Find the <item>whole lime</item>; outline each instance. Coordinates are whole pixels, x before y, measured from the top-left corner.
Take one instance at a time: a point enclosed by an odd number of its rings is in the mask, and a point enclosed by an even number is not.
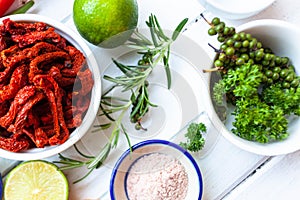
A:
[[[98,46],[106,48],[113,48],[123,44],[128,40],[137,25],[138,19],[138,8],[136,0],[75,0],[73,6],[73,19],[76,27],[81,36],[91,43]]]

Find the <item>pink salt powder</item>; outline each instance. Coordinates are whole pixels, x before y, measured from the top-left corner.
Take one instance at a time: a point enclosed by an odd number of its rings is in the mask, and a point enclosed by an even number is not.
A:
[[[132,166],[128,174],[127,181],[127,192],[129,200],[181,200],[185,199],[187,193],[188,185],[188,177],[184,167],[177,159],[168,155],[160,153],[151,153],[153,154],[146,155],[137,160]]]

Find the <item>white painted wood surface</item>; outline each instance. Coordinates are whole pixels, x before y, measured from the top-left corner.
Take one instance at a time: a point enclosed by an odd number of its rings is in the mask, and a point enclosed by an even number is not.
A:
[[[220,136],[216,145],[209,155],[199,161],[204,180],[204,200],[223,199],[296,199],[300,182],[300,166],[299,151],[285,156],[272,157],[271,158],[250,153],[236,147]],[[198,4],[197,0],[138,0],[139,4],[140,15],[139,24],[143,23],[150,13],[154,13],[158,16],[163,27],[168,28],[172,28],[182,19],[186,17],[193,19],[203,11],[202,6]],[[228,21],[228,24],[239,25],[243,23],[254,19],[271,18],[282,19],[300,25],[299,18],[300,3],[293,0],[277,0],[274,4],[267,9],[256,16],[245,20]],[[73,0],[36,0],[36,3],[30,12],[48,16],[65,23],[73,28],[71,15],[72,11]],[[103,195],[95,177],[99,176],[105,172],[105,168],[94,171],[94,177],[76,185],[71,185],[71,199],[77,200],[90,199],[109,199],[108,193]],[[193,23],[184,34],[199,44],[205,49],[207,49],[209,55],[213,56],[207,46],[207,32],[206,27],[200,19],[197,23]],[[0,167],[1,171],[8,165],[6,161],[0,160]],[[73,149],[66,150],[66,154],[75,154]],[[78,173],[75,171],[67,172],[69,177],[73,177],[71,173]],[[109,174],[105,177],[110,178]],[[54,157],[49,160],[57,158]]]

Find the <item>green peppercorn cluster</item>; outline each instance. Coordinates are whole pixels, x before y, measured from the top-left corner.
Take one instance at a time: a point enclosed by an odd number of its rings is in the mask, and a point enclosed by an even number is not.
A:
[[[138,64],[139,66],[148,65],[153,62],[153,53],[148,51],[148,52],[143,53],[143,55],[141,59],[139,61],[138,59]]]
[[[257,65],[263,73],[263,83],[268,85],[277,84],[281,84],[282,88],[297,88],[299,84],[299,79],[296,75],[294,67],[290,62],[288,57],[282,57],[278,56],[269,48],[263,46],[262,42],[261,42],[251,34],[243,32],[236,32],[235,28],[231,27],[227,27],[218,17],[214,17],[211,22],[211,26],[208,31],[208,34],[212,36],[217,34],[217,40],[221,43],[220,47],[217,51],[218,53],[216,58],[214,62],[215,67],[226,73],[227,70],[240,66],[246,63],[253,65]]]
[[[135,127],[136,131],[141,129],[146,130],[141,124],[142,117],[149,111],[149,106],[157,106],[149,102],[149,98],[148,87],[149,84],[147,80],[145,80],[144,84],[140,87],[137,93],[138,94],[132,94],[131,101],[132,99],[132,107],[130,115],[130,119],[131,123],[135,123]],[[146,70],[145,66],[150,66],[153,61],[153,54],[150,52],[144,52],[141,54],[143,54],[142,58],[138,60],[138,66],[140,71]]]

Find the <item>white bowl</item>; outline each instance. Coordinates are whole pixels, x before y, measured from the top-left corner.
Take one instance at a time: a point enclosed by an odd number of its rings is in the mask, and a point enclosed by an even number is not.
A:
[[[187,194],[185,199],[201,199],[203,191],[203,185],[202,176],[199,168],[196,162],[190,154],[178,145],[174,143],[164,140],[147,140],[136,144],[132,146],[132,152],[130,152],[130,149],[123,153],[115,165],[111,176],[110,187],[110,194],[112,200],[124,199],[128,199],[126,185],[128,174],[133,164],[139,159],[146,155],[149,155],[153,153],[160,153],[164,154],[169,155],[178,160],[182,165],[184,167],[188,177],[188,185]]]
[[[251,0],[253,1],[247,0],[216,0],[199,0],[199,1],[207,10],[220,17],[226,18],[229,19],[234,19],[234,20],[247,18],[257,14],[265,9],[271,5],[275,0]]]
[[[65,150],[70,147],[78,141],[88,130],[91,126],[96,116],[99,107],[101,95],[101,83],[100,70],[98,66],[95,58],[92,52],[88,46],[82,38],[78,34],[74,32],[63,24],[59,22],[47,17],[34,14],[19,14],[0,18],[0,23],[2,23],[2,19],[9,18],[14,21],[31,22],[43,22],[55,28],[56,31],[74,46],[83,52],[86,58],[87,64],[93,75],[94,81],[94,85],[92,89],[91,96],[91,102],[84,118],[81,125],[74,130],[70,135],[69,139],[64,143],[60,145],[49,146],[42,148],[36,148],[21,152],[17,153],[11,152],[1,149],[0,150],[0,157],[16,160],[30,160],[41,159],[49,157],[59,153]]]
[[[251,34],[259,40],[262,41],[263,45],[271,48],[276,55],[289,57],[292,63],[295,67],[296,72],[299,76],[300,72],[300,57],[299,55],[300,51],[299,49],[300,41],[298,37],[300,34],[300,28],[294,25],[284,21],[271,19],[264,19],[250,22],[242,25],[237,28],[237,32],[243,31]],[[287,139],[281,141],[264,144],[258,143],[259,142],[248,141],[237,136],[230,131],[232,127],[232,121],[235,119],[229,119],[225,125],[217,117],[214,121],[220,125],[222,135],[232,143],[241,148],[247,151],[258,154],[270,156],[290,153],[296,151],[300,149],[300,119],[299,117],[289,122],[288,129],[289,135]],[[230,114],[226,115],[229,116]]]

